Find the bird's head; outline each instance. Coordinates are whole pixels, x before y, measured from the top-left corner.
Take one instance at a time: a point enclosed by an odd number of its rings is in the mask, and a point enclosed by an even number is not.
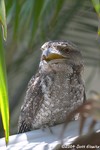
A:
[[[56,60],[59,62],[59,60],[64,60],[68,62],[69,61],[71,61],[75,63],[82,63],[82,56],[76,45],[75,45],[72,43],[68,41],[50,41],[45,43],[44,43],[42,47],[41,46],[42,53],[41,60],[45,60],[46,62],[50,62]]]

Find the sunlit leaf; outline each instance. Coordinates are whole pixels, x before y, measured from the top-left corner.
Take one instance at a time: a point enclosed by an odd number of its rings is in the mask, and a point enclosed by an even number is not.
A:
[[[3,33],[3,37],[5,41],[7,37],[7,28],[6,19],[5,6],[4,0],[0,0],[0,22],[2,25]]]
[[[93,5],[98,15],[100,15],[100,0],[92,0]]]
[[[2,39],[1,30],[0,31],[0,109],[2,117],[3,125],[5,133],[6,140],[6,144],[8,143],[9,139],[9,114],[8,99],[8,93],[7,89],[6,74],[5,63],[4,56],[4,52]]]
[[[92,0],[93,5],[98,16],[98,34],[100,37],[100,0]]]

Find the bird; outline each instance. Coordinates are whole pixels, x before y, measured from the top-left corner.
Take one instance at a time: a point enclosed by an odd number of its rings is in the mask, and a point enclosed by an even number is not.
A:
[[[18,133],[21,133],[42,128],[54,126],[65,122],[66,117],[71,111],[75,109],[83,103],[84,103],[85,99],[85,87],[83,77],[84,65],[82,55],[80,49],[73,43],[67,40],[65,41],[56,40],[54,41],[49,41],[45,43],[41,46],[41,55],[38,72],[37,72],[35,76],[32,76],[31,80],[29,82],[24,101],[21,108],[18,124]]]

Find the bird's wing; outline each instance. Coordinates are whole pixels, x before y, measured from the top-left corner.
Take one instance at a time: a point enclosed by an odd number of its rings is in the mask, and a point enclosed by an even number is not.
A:
[[[18,133],[26,132],[31,130],[32,127],[31,126],[35,116],[41,105],[43,100],[43,96],[41,86],[41,76],[39,75],[34,78],[33,76],[28,85],[28,88],[26,94],[25,100],[23,106],[21,108],[21,114],[19,118],[18,129]]]

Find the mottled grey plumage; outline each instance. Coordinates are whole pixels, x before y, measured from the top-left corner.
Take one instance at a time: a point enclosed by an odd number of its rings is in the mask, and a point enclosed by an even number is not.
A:
[[[25,132],[39,128],[40,128],[46,125],[51,126],[64,122],[67,114],[72,110],[79,106],[84,100],[84,95],[85,91],[84,88],[84,84],[81,76],[83,69],[83,64],[82,57],[80,52],[76,46],[70,42],[66,41],[49,41],[44,44],[41,49],[42,49],[42,54],[40,63],[39,68],[39,73],[35,76],[37,77],[31,79],[28,86],[28,91],[27,89],[25,100],[21,108],[21,113],[19,118],[18,131],[19,133],[24,132]]]

